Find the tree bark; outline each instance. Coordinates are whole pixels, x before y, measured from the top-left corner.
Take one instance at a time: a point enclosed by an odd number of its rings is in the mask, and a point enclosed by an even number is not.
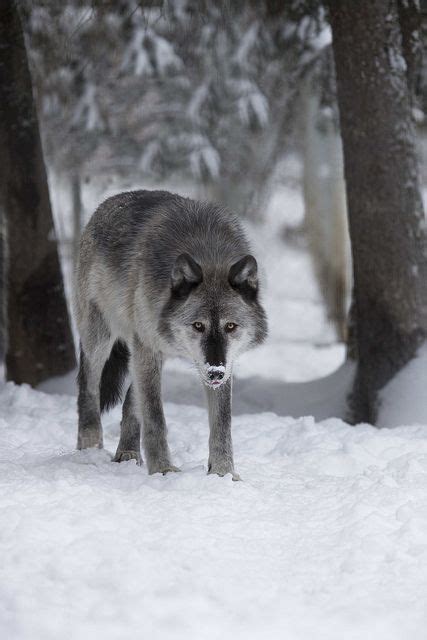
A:
[[[1,199],[0,202],[0,362],[4,362],[6,349],[6,309],[7,295],[6,272],[7,255],[6,236],[6,224],[4,211],[1,205]]]
[[[421,24],[421,15],[418,0],[397,0],[398,15],[402,40],[402,50],[406,65],[406,74],[408,83],[410,100],[412,101],[414,96],[416,84],[417,70],[420,66],[422,53],[421,48],[420,36]]]
[[[379,406],[378,393],[415,354],[427,335],[427,244],[426,225],[418,181],[418,171],[410,104],[410,94],[398,15],[397,0],[372,0],[360,3],[343,0],[329,0],[330,19],[332,28],[342,138],[354,275],[354,307],[358,366],[351,402],[353,421],[375,422]]]
[[[17,3],[13,0],[2,0],[0,15],[0,203],[6,216],[8,249],[8,282],[7,321],[8,343],[6,358],[6,374],[8,380],[35,385],[52,376],[64,374],[75,367],[75,354],[56,243],[46,175],[24,39]]]

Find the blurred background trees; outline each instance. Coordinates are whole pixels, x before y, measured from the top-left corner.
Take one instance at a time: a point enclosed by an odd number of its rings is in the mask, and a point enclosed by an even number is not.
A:
[[[40,111],[43,115],[46,154],[50,166],[68,180],[73,201],[74,237],[78,237],[81,220],[81,182],[119,175],[130,183],[184,181],[193,185],[196,196],[218,200],[248,218],[260,221],[276,184],[287,178],[281,169],[285,158],[299,152],[304,171],[305,227],[328,312],[340,339],[344,339],[349,277],[349,261],[340,139],[337,125],[329,28],[321,2],[277,2],[177,1],[156,2],[71,0],[61,4],[44,0],[27,0],[26,17]]]
[[[156,186],[178,190],[182,187],[197,197],[215,199],[229,206],[255,225],[262,224],[267,207],[283,184],[301,192],[305,212],[303,224],[283,229],[283,243],[307,246],[328,316],[339,341],[346,342],[349,334],[347,316],[351,298],[352,270],[347,219],[347,205],[340,126],[356,114],[343,99],[342,87],[348,82],[358,98],[366,87],[353,81],[359,60],[347,59],[345,50],[332,49],[331,16],[333,29],[337,28],[336,16],[345,14],[345,3],[314,0],[277,1],[174,0],[20,0],[19,5],[24,26],[47,166],[51,183],[62,261],[68,288],[80,230],[92,212],[86,204],[87,192],[96,190],[102,197],[108,190]],[[421,52],[427,41],[416,32],[426,31],[426,16],[420,13],[416,0],[391,0],[389,14],[398,26],[391,34],[390,56],[403,61],[407,83],[406,125],[418,128],[417,151],[423,184],[427,183],[425,113],[427,90],[426,64]],[[350,219],[364,220],[365,227],[382,225],[362,178],[352,192]],[[357,148],[357,133],[344,139],[347,184],[351,181],[350,156],[358,163],[368,148]],[[362,96],[358,123],[388,116],[387,110]],[[379,137],[371,147],[376,166],[395,165]],[[357,339],[361,307],[353,306],[349,351],[358,358]],[[402,69],[391,63],[384,72],[401,83]],[[407,215],[408,200],[400,200],[395,213],[396,221]],[[334,62],[341,64],[338,74],[339,115]],[[412,185],[416,183],[417,161],[413,154]],[[363,218],[354,203],[361,195],[359,208],[368,216]],[[385,31],[377,37],[388,48]],[[367,58],[377,55],[373,49],[364,51]],[[367,232],[366,251],[373,249]],[[54,200],[66,190],[69,197]],[[402,185],[401,175],[394,180]]]
[[[111,3],[76,0],[60,3],[33,0],[27,4],[27,23],[33,55],[33,66],[40,106],[45,122],[46,152],[51,163],[68,171],[71,164],[88,173],[120,172],[140,178],[170,179],[171,175],[197,182],[202,190],[247,215],[256,215],[266,202],[276,167],[290,141],[293,116],[302,78],[313,68],[327,42],[320,35],[325,29],[320,6],[314,2],[309,13],[296,9],[301,3],[215,2],[136,2],[132,0]]]

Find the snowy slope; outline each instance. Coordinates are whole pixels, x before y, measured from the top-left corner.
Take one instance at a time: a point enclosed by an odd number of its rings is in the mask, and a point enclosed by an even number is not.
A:
[[[234,418],[235,463],[245,481],[206,476],[207,422],[204,409],[170,404],[166,406],[173,460],[182,467],[182,474],[151,476],[132,462],[117,465],[108,459],[117,444],[119,416],[117,409],[106,418],[106,451],[74,452],[76,412],[73,397],[49,395],[9,384],[0,392],[0,523],[0,638],[7,640],[121,640],[125,638],[230,640],[263,638],[295,640],[326,639],[424,640],[427,621],[427,427],[401,427],[391,431],[362,426],[353,429],[336,418],[316,424],[312,418],[281,418],[268,413]]]

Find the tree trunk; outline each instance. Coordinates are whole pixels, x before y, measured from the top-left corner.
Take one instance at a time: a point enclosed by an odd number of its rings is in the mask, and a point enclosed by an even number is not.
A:
[[[6,222],[3,208],[0,201],[0,362],[4,362],[6,349],[6,307],[7,295],[6,272],[7,257],[6,234]]]
[[[411,102],[414,96],[416,82],[417,70],[421,63],[422,49],[420,39],[421,19],[421,15],[418,4],[418,0],[397,0],[398,14],[399,21],[402,38],[402,50],[406,64],[406,72]]]
[[[8,258],[8,295],[7,312],[8,344],[6,358],[6,374],[8,380],[35,385],[52,376],[64,374],[75,367],[75,355],[57,249],[45,169],[24,39],[17,4],[14,0],[2,0],[0,13],[0,199],[7,222]]]
[[[378,410],[378,393],[416,353],[427,334],[427,242],[426,225],[418,182],[418,171],[405,62],[402,49],[402,37],[398,17],[397,0],[372,0],[360,3],[343,0],[329,0],[338,93],[354,274],[354,306],[358,367],[352,398],[353,421],[375,422]]]

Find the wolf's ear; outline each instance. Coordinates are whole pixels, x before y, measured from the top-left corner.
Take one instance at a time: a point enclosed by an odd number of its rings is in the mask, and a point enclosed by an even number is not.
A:
[[[252,255],[247,255],[231,266],[228,279],[231,286],[238,291],[245,297],[252,299],[256,297],[258,289],[258,274],[257,263],[255,259]]]
[[[186,296],[190,293],[191,289],[201,283],[203,279],[203,274],[200,266],[188,253],[183,253],[178,256],[173,267],[171,277],[171,286],[173,294],[178,297],[182,298]]]

